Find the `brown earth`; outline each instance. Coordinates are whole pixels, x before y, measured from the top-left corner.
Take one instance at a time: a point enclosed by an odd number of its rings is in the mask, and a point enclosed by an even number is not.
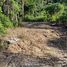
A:
[[[13,56],[17,57],[15,60],[16,61],[17,59],[20,64],[20,60],[18,60],[18,57],[21,58],[22,60],[22,56],[24,56],[23,58],[25,58],[25,56],[30,56],[28,57],[30,58],[32,57],[41,59],[40,61],[39,59],[40,63],[42,61],[43,65],[41,67],[51,67],[51,66],[45,66],[44,64],[46,63],[50,63],[46,65],[48,65],[51,64],[49,65],[53,64],[54,64],[54,66],[52,65],[52,66],[53,67],[58,67],[60,66],[55,66],[56,63],[61,60],[62,61],[61,63],[62,65],[60,67],[64,67],[62,66],[67,65],[67,51],[66,36],[66,29],[64,29],[61,27],[53,27],[49,25],[37,25],[39,26],[34,26],[34,27],[32,26],[31,28],[27,27],[29,28],[24,27],[14,28],[16,29],[12,28],[14,29],[9,29],[7,34],[5,35],[7,36],[3,36],[2,39],[2,40],[7,42],[8,46],[6,50],[5,48],[1,53],[0,51],[1,55],[0,53],[0,59],[1,59],[5,62],[3,59],[6,55],[7,58],[11,57],[9,56],[15,57]],[[35,63],[33,64],[36,64],[36,61],[38,61],[38,59],[35,60],[35,62],[33,58],[32,61],[32,62],[34,61]],[[12,67],[22,67],[23,65],[19,66],[9,66]],[[26,57],[27,61],[27,62],[31,59],[27,60],[29,59]],[[6,66],[0,66],[3,67],[8,67],[8,65]],[[55,64],[52,62],[56,62]],[[0,62],[3,63],[1,60]],[[63,63],[64,61],[65,63],[65,64]],[[39,67],[41,65],[37,66]],[[9,62],[8,59],[7,61]],[[29,67],[31,67],[30,65]],[[44,60],[45,59],[47,60]],[[26,61],[25,62],[26,64]]]

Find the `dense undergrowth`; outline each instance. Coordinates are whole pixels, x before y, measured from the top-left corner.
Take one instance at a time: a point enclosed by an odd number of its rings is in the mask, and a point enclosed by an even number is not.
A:
[[[20,16],[20,12],[22,16],[21,10],[22,11],[21,5],[22,5],[20,0],[19,2],[15,0],[0,0],[0,34],[2,34],[6,32],[4,31],[8,28],[15,27],[19,25],[20,23],[17,23],[20,21],[21,23],[20,18],[22,18]]]
[[[5,33],[5,31],[7,28],[14,27],[21,25],[21,22],[24,21],[40,21],[38,22],[42,21],[45,22],[43,21],[58,23],[67,23],[67,1],[65,0],[0,0],[0,34],[3,33]]]
[[[26,0],[29,2],[25,3],[24,7],[25,5],[25,20],[28,21],[42,21],[55,22],[67,22],[67,4],[66,6],[67,2],[67,1],[61,1],[55,0],[57,1],[53,0],[48,1],[46,0]]]

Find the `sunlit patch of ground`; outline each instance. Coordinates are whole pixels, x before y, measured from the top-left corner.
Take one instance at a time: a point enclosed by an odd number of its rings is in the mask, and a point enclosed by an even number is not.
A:
[[[8,48],[3,52],[10,54],[10,53],[15,54],[19,54],[19,53],[23,55],[28,55],[32,57],[46,58],[50,58],[54,57],[52,58],[64,59],[64,57],[67,57],[67,53],[65,51],[67,50],[65,49],[66,50],[62,49],[62,46],[65,45],[66,40],[65,40],[59,36],[63,35],[62,34],[58,29],[54,29],[48,26],[46,30],[46,28],[42,29],[30,28],[26,28],[22,27],[22,28],[9,29],[7,35],[3,37],[4,42],[5,41],[9,41],[11,43],[7,44],[9,45]],[[55,41],[54,41],[52,40],[57,40]],[[63,45],[61,45],[62,44],[63,42]],[[60,41],[56,41],[58,40]],[[65,48],[67,48],[66,46]],[[59,47],[60,46],[60,49]]]
[[[7,36],[3,39],[10,40],[11,38],[15,38],[20,40],[19,41],[15,43],[11,43],[13,44],[9,45],[8,50],[10,52],[17,53],[22,52],[24,54],[29,54],[30,55],[42,57],[51,55],[54,56],[58,57],[62,57],[62,50],[59,49],[55,47],[50,47],[48,44],[49,40],[59,39],[61,34],[62,34],[62,33],[55,31],[57,30],[49,29],[37,29],[23,28],[15,28],[17,29],[12,29],[8,31],[8,35],[5,35]],[[60,43],[59,44],[60,46]]]

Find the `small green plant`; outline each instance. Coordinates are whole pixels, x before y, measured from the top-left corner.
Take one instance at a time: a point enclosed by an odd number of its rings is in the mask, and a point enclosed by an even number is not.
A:
[[[4,34],[5,32],[6,34],[6,30],[1,21],[0,22],[0,35]]]

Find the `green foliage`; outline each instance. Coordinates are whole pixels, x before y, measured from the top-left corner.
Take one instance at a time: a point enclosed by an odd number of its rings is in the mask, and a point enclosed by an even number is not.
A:
[[[14,27],[13,26],[13,24],[6,15],[3,14],[1,7],[0,8],[0,35],[6,32],[6,30],[5,32],[6,28]]]
[[[48,12],[50,21],[57,21],[62,15],[64,11],[64,5],[59,3],[54,3],[56,4],[51,4],[46,6],[45,9],[47,12]]]
[[[44,21],[44,16],[37,16],[35,17],[31,15],[26,15],[25,17],[25,21]]]
[[[2,30],[0,32],[4,32],[5,29],[8,28],[15,26],[21,25],[21,24],[23,20],[26,21],[44,21],[53,22],[57,22],[57,23],[59,22],[63,23],[63,22],[67,23],[67,0],[0,0],[0,28],[1,26],[0,30]]]
[[[35,14],[37,15],[30,14],[32,15],[29,14],[25,15],[25,21],[47,21],[48,19],[48,13],[47,15],[46,11],[40,11],[42,12]]]
[[[0,13],[2,13],[2,10],[0,6]]]
[[[15,0],[9,0],[11,1],[7,0],[9,1],[5,0],[0,0],[0,34],[3,33],[5,33],[5,30],[8,28],[10,28],[14,26],[18,25],[18,15],[20,11],[20,4],[17,4],[19,3]]]
[[[18,15],[20,11],[20,6],[17,1],[13,0],[10,1],[11,5],[12,8],[9,9],[10,13],[9,11],[9,17],[13,23],[15,27],[16,26],[17,26],[19,21],[18,20]]]
[[[0,5],[1,7],[6,0],[0,0]]]
[[[61,17],[60,16],[60,21],[64,23],[64,22],[67,23],[67,6],[65,5],[64,11]]]
[[[11,21],[10,21],[8,17],[7,17],[1,13],[0,14],[0,21],[2,22],[3,26],[7,28],[12,27],[13,27],[13,25]]]
[[[17,1],[13,0],[11,0],[12,5],[14,9],[14,12],[17,13],[20,11],[20,6]]]
[[[4,30],[6,30],[1,21],[0,22],[0,35],[5,33],[6,31]]]
[[[67,22],[66,19],[67,21],[67,16],[65,8],[66,7],[67,9],[67,5],[65,6],[64,3],[67,4],[66,2],[66,0],[62,1],[64,0],[60,1],[56,0],[49,0],[51,1],[47,0],[43,1],[45,0],[27,0],[27,5],[25,2],[25,8],[24,6],[25,10],[25,20],[28,21],[44,21],[53,22],[57,22],[57,24],[60,20],[60,18],[62,22],[63,20]]]

